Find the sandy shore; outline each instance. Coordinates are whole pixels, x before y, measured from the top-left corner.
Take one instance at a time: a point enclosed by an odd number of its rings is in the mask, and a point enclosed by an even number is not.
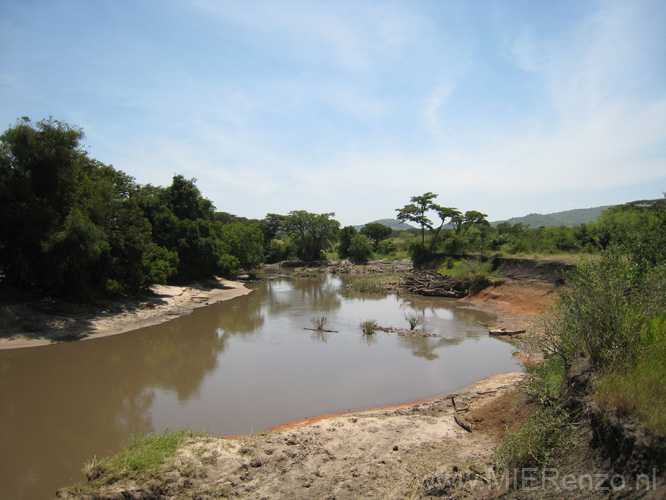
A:
[[[179,316],[191,314],[194,309],[248,294],[252,291],[239,282],[218,279],[193,283],[183,286],[156,285],[147,293],[137,298],[125,300],[100,300],[82,304],[24,296],[5,297],[0,304],[0,349],[33,347],[68,341],[90,339],[119,334],[164,322]]]

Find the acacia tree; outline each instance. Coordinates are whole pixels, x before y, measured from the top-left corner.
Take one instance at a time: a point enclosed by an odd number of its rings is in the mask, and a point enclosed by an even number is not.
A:
[[[425,252],[425,229],[432,230],[432,222],[426,215],[435,205],[432,200],[438,196],[430,191],[420,196],[415,196],[410,199],[411,203],[406,205],[402,208],[396,209],[398,212],[397,219],[402,222],[412,222],[421,227],[421,251]]]
[[[420,254],[425,256],[425,238],[427,228],[431,236],[429,252],[432,254],[436,250],[441,229],[442,229],[448,219],[452,222],[462,215],[457,209],[448,207],[443,207],[433,202],[438,195],[431,192],[428,192],[420,196],[415,196],[411,198],[411,203],[400,209],[396,209],[398,213],[397,219],[403,222],[408,221],[418,224],[421,229],[421,239]],[[428,212],[434,212],[438,217],[440,221],[439,226],[435,228],[432,222],[428,217]]]
[[[321,259],[324,250],[328,245],[334,241],[339,227],[339,222],[333,219],[334,213],[315,214],[302,210],[292,211],[286,216],[281,229],[293,237],[296,241],[299,247],[299,254],[300,258],[307,261],[311,261]]]

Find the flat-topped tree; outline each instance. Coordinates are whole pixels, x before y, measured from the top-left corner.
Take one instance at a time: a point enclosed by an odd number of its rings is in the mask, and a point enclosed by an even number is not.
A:
[[[396,209],[398,212],[397,219],[403,222],[409,221],[419,225],[421,229],[421,254],[425,254],[425,234],[427,228],[431,236],[430,247],[430,253],[433,253],[437,247],[438,238],[441,230],[445,224],[448,218],[453,224],[458,218],[463,219],[462,215],[457,209],[449,207],[443,207],[433,202],[438,195],[431,192],[427,192],[419,196],[415,196],[410,199],[411,203],[400,209]],[[430,211],[435,212],[440,220],[439,226],[435,228],[432,222],[427,215]]]
[[[406,205],[402,208],[396,209],[398,212],[397,219],[403,222],[412,222],[420,226],[421,230],[421,250],[425,251],[425,229],[432,230],[432,221],[425,215],[436,206],[433,201],[438,195],[431,192],[427,192],[420,196],[414,196],[410,198],[411,203]]]

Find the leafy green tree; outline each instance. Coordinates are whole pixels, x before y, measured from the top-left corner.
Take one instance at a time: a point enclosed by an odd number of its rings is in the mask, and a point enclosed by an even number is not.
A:
[[[240,268],[248,270],[256,268],[263,260],[263,237],[258,224],[247,226],[239,222],[232,222],[232,223],[221,225],[219,229],[220,239],[225,245],[227,253],[236,259]]]
[[[292,236],[297,243],[299,250],[299,257],[304,260],[309,261],[317,260],[323,258],[323,252],[327,246],[334,242],[340,224],[332,218],[335,213],[315,214],[302,210],[289,212],[284,221],[282,228],[286,233]]]
[[[173,273],[177,256],[154,244],[151,237],[151,227],[133,196],[139,188],[131,177],[89,157],[81,145],[84,135],[80,129],[50,118],[34,124],[26,117],[0,136],[0,189],[3,205],[0,217],[0,258],[8,281],[21,286],[34,286],[54,294],[72,297],[91,297],[121,292],[132,293],[165,279]]]
[[[347,259],[351,257],[351,244],[352,240],[359,232],[352,226],[346,226],[339,231],[338,236],[338,253],[340,258]]]
[[[258,226],[262,234],[264,254],[265,254],[267,262],[277,262],[283,259],[284,256],[282,251],[286,245],[278,243],[276,240],[286,216],[268,213],[266,217],[258,222]]]
[[[257,259],[248,257],[254,250],[248,253],[231,244],[236,240],[228,233],[221,230],[223,225],[215,220],[214,206],[210,201],[202,196],[193,179],[189,180],[180,175],[175,175],[172,184],[166,188],[145,186],[140,195],[140,205],[153,227],[153,237],[156,243],[171,252],[175,252],[178,256],[177,279],[190,279],[214,276],[234,277],[237,273],[242,261],[248,264]],[[239,255],[233,255],[231,249],[232,245]],[[242,224],[232,226],[241,230]],[[237,237],[243,240],[243,234]]]
[[[349,247],[349,254],[352,261],[356,263],[364,263],[372,258],[372,244],[369,238],[362,234],[355,234],[351,239]]]
[[[360,230],[360,234],[367,236],[372,241],[373,247],[373,251],[377,251],[379,244],[381,241],[390,237],[392,233],[392,229],[384,224],[376,223],[368,223]]]

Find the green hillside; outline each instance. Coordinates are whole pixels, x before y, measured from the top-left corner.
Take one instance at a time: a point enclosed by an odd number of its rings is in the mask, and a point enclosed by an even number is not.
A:
[[[553,226],[562,226],[573,227],[582,224],[591,222],[597,219],[602,212],[611,206],[602,206],[586,209],[576,209],[548,214],[540,214],[534,213],[521,217],[517,217],[504,221],[498,221],[492,222],[493,227],[503,222],[507,222],[511,224],[522,223],[529,227],[535,228]]]

